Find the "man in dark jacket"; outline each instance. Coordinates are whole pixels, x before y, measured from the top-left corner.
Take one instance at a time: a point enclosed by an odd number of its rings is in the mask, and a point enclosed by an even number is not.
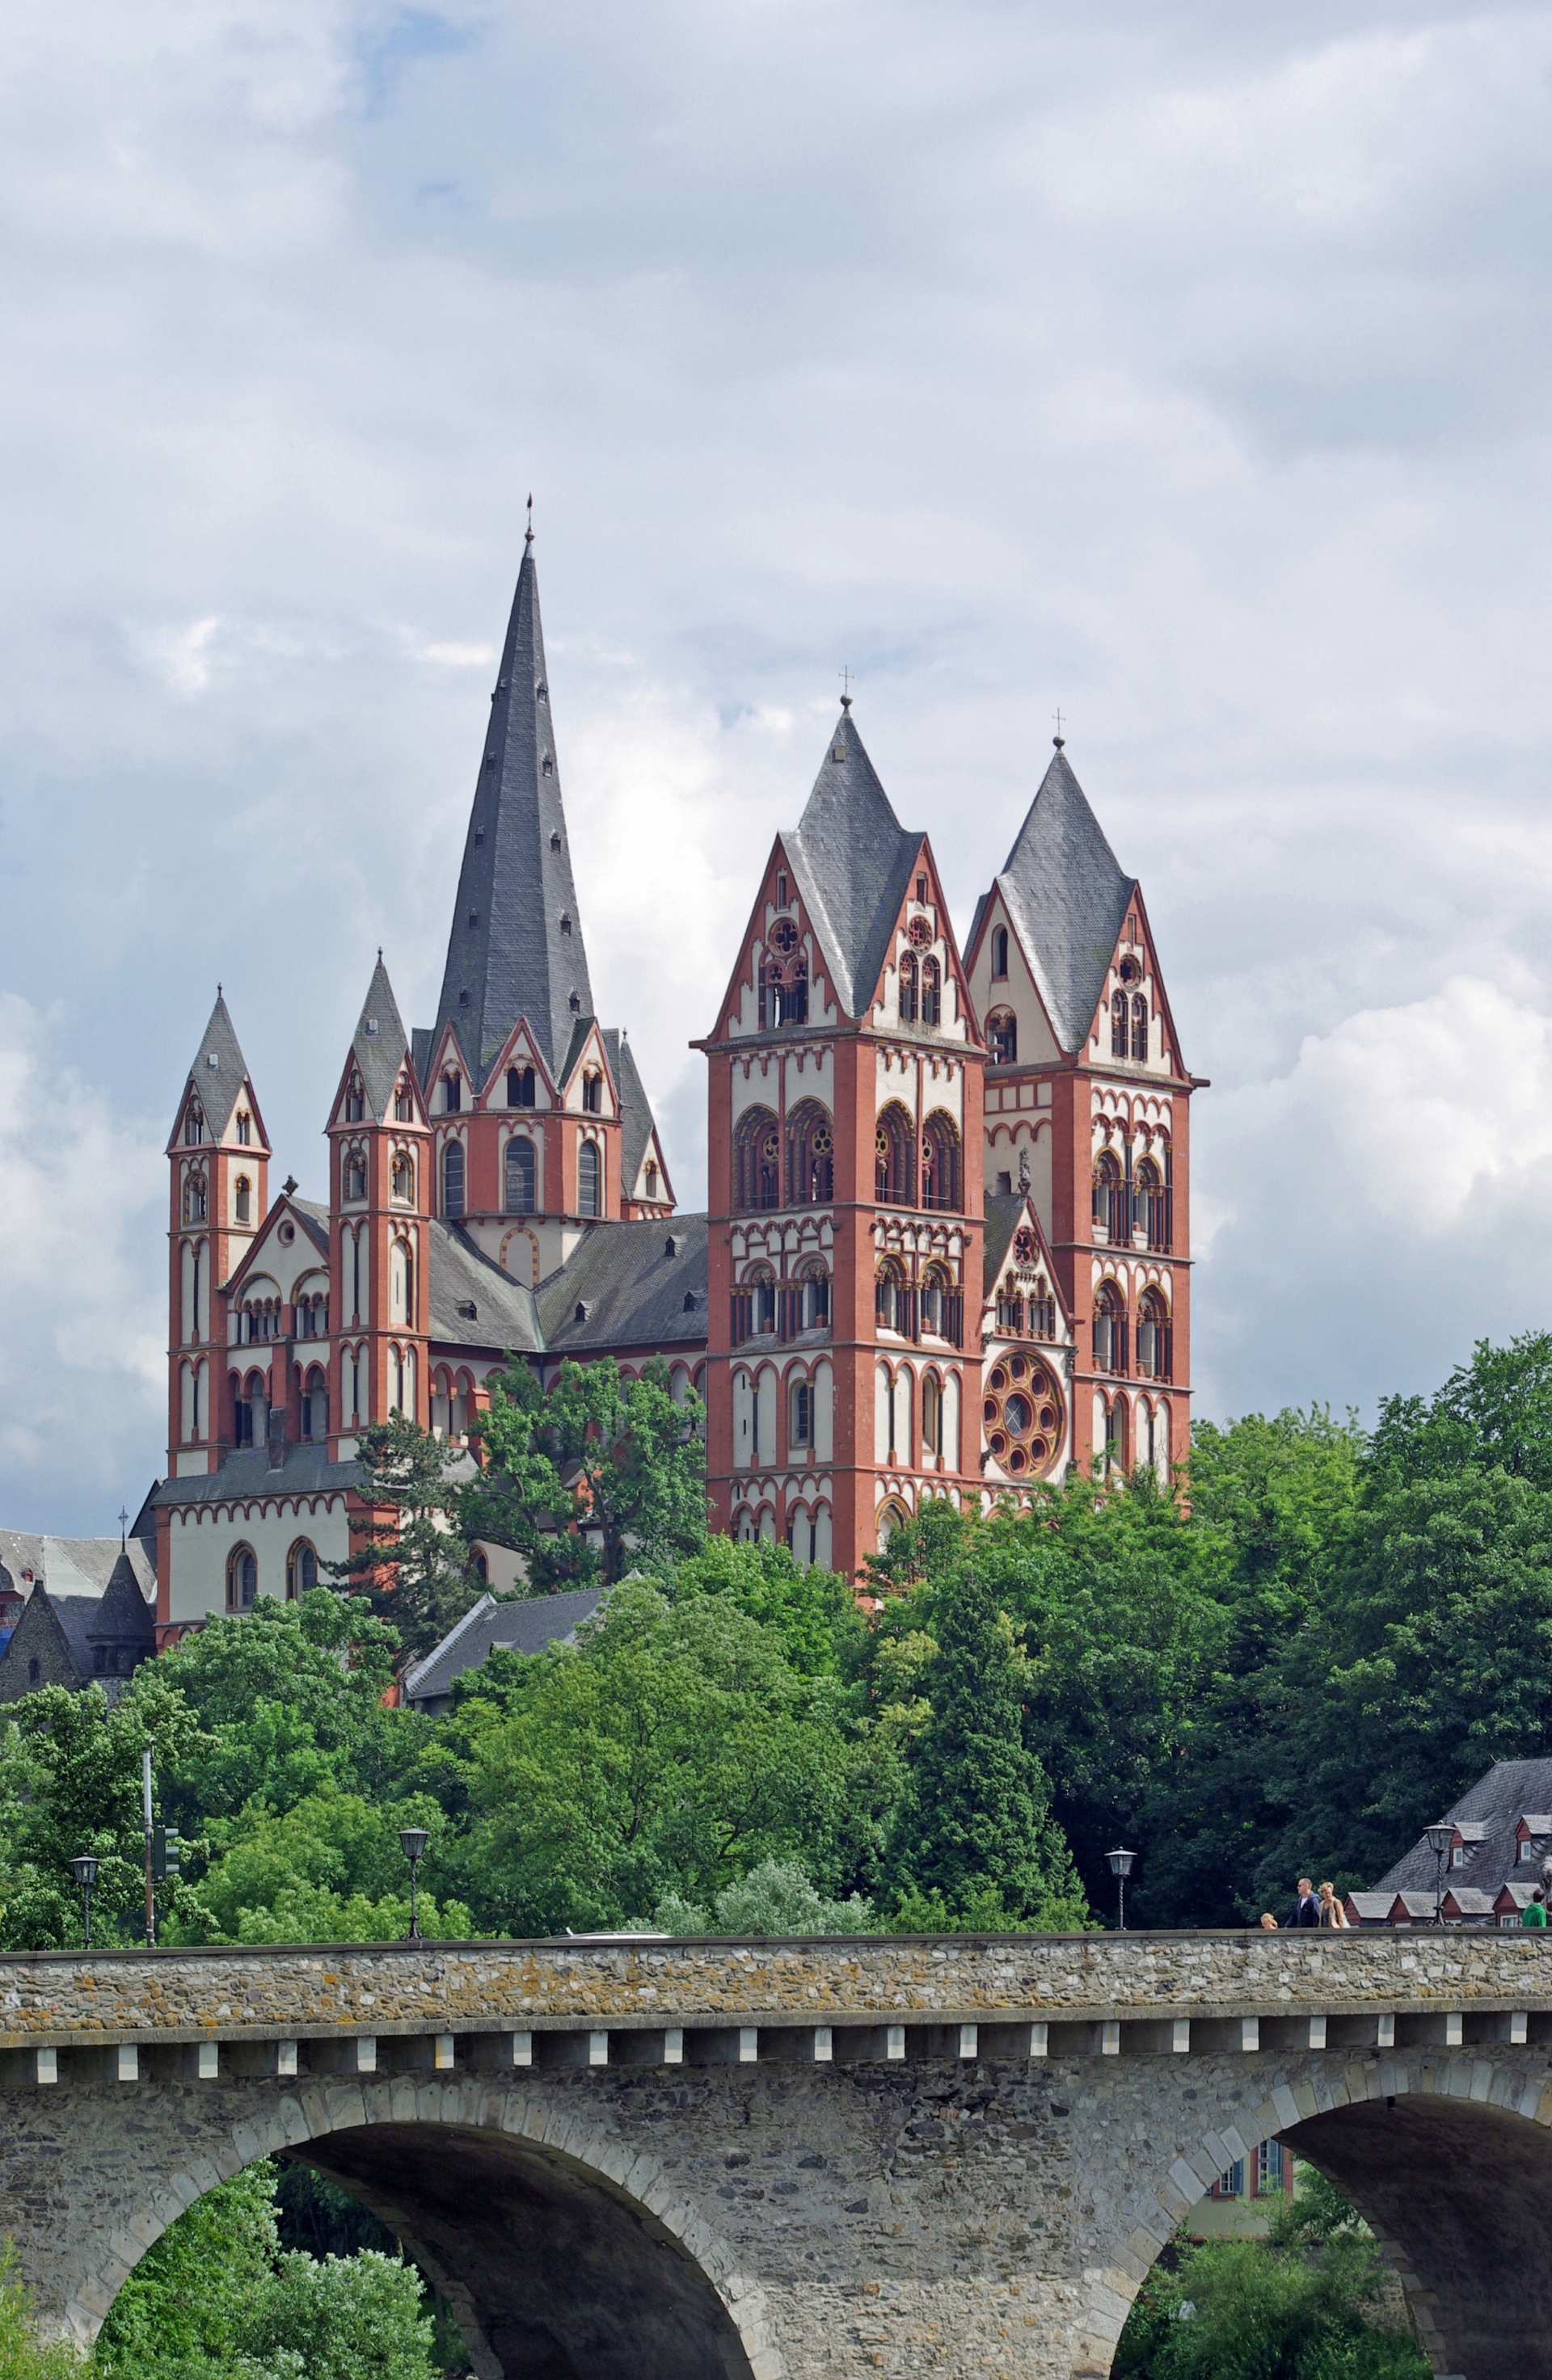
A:
[[[1296,1904],[1289,1923],[1295,1926],[1319,1926],[1320,1903],[1308,1876],[1298,1879]]]

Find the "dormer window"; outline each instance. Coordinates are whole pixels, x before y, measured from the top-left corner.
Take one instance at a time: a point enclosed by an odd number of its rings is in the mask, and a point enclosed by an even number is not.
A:
[[[569,914],[562,914],[559,922],[559,929],[563,936],[569,936],[572,929],[572,921]]]
[[[461,1077],[454,1072],[444,1076],[444,1111],[447,1113],[458,1112],[461,1108]]]
[[[559,831],[553,831],[550,839],[550,847],[553,852],[559,852],[562,846],[562,838]]]
[[[1006,979],[1008,973],[1008,928],[999,926],[994,929],[991,938],[991,973],[995,980]]]

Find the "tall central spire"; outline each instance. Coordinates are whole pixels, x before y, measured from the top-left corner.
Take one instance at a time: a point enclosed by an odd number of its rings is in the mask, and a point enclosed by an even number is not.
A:
[[[536,575],[530,527],[502,655],[465,848],[435,1030],[451,1021],[475,1080],[481,1084],[519,1016],[524,1017],[558,1078],[578,1018],[594,1014],[572,871],[552,722]]]

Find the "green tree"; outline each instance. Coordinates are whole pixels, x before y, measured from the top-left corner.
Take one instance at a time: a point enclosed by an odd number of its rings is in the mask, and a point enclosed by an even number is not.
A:
[[[676,1935],[714,1935],[726,1937],[831,1935],[869,1933],[880,1930],[870,1900],[859,1894],[840,1900],[821,1896],[798,1861],[769,1858],[721,1890],[710,1913],[671,1892],[661,1900],[654,1915],[656,1928]]]
[[[72,2343],[43,2341],[38,2333],[31,2293],[19,2279],[18,2256],[13,2241],[8,2238],[0,2243],[0,2380],[83,2380],[83,2359]]]
[[[657,1582],[677,1603],[696,1595],[723,1597],[755,1621],[777,1632],[787,1658],[797,1671],[809,1677],[853,1675],[869,1630],[849,1580],[815,1566],[800,1567],[787,1546],[764,1542],[741,1543],[718,1534],[658,1574]]]
[[[1038,1757],[1025,1743],[1022,1706],[1027,1676],[1008,1621],[984,1578],[967,1567],[939,1597],[934,1653],[925,1677],[931,1715],[915,1744],[907,1782],[896,1812],[889,1857],[902,1917],[915,1925],[925,1912],[993,1931],[1000,1925],[1063,1930],[1088,1923],[1087,1904],[1062,1832],[1050,1815],[1050,1787]]]
[[[357,1530],[357,1542],[345,1561],[323,1564],[333,1581],[368,1598],[397,1630],[405,1664],[426,1653],[486,1591],[474,1567],[474,1548],[457,1526],[460,1476],[470,1468],[468,1453],[434,1436],[400,1413],[361,1432],[357,1454],[364,1474],[360,1492],[374,1515]]]
[[[675,1402],[666,1364],[654,1358],[637,1379],[624,1381],[612,1357],[582,1365],[567,1360],[545,1392],[523,1360],[509,1356],[505,1372],[491,1380],[491,1403],[478,1421],[483,1468],[463,1489],[458,1506],[464,1535],[511,1548],[524,1557],[532,1586],[543,1590],[620,1578],[629,1566],[651,1569],[699,1549],[705,1540],[704,1454],[699,1437],[704,1408],[692,1394]]]
[[[1478,1341],[1469,1364],[1459,1366],[1431,1399],[1398,1396],[1382,1400],[1370,1451],[1373,1468],[1385,1479],[1405,1482],[1450,1473],[1465,1465],[1503,1469],[1544,1489],[1552,1489],[1552,1331],[1521,1333],[1504,1349]]]

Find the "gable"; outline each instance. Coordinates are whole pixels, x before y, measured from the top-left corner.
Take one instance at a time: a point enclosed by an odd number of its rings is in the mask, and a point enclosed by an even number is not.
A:
[[[1139,886],[1134,884],[1103,978],[1087,1040],[1089,1062],[1102,1065],[1120,1063],[1161,1076],[1185,1074]],[[1118,1001],[1125,1008],[1126,1029],[1123,1037]]]
[[[712,1039],[743,1038],[767,1031],[799,1029],[803,1026],[834,1028],[842,1012],[836,995],[832,965],[818,917],[804,899],[787,835],[775,839],[760,890],[752,907],[738,958],[732,970]]]
[[[870,1021],[883,1029],[930,1036],[978,1046],[979,1038],[967,982],[928,840],[919,841],[874,992]]]
[[[558,1093],[538,1039],[524,1018],[519,1018],[495,1056],[478,1104],[483,1109],[508,1109],[507,1077],[509,1071],[532,1069],[534,1076],[534,1099],[532,1111],[542,1111],[559,1104]]]
[[[986,1197],[984,1256],[984,1299],[987,1307],[1013,1299],[1047,1301],[1054,1306],[1055,1330],[1052,1343],[1069,1344],[1072,1338],[1072,1324],[1045,1232],[1032,1196],[1025,1191],[1010,1195],[994,1195]]]
[[[327,1272],[329,1259],[327,1230],[287,1194],[275,1203],[226,1284],[227,1298],[235,1304],[249,1296],[278,1295],[286,1303],[294,1303],[296,1288],[307,1273]]]
[[[964,964],[974,1016],[994,1063],[1047,1063],[1062,1055],[1031,957],[1025,947],[1020,922],[1009,905],[999,880],[979,903]],[[1009,1045],[1006,1027],[1011,1021],[1012,1039]],[[1011,1047],[1011,1057],[1000,1055]]]

